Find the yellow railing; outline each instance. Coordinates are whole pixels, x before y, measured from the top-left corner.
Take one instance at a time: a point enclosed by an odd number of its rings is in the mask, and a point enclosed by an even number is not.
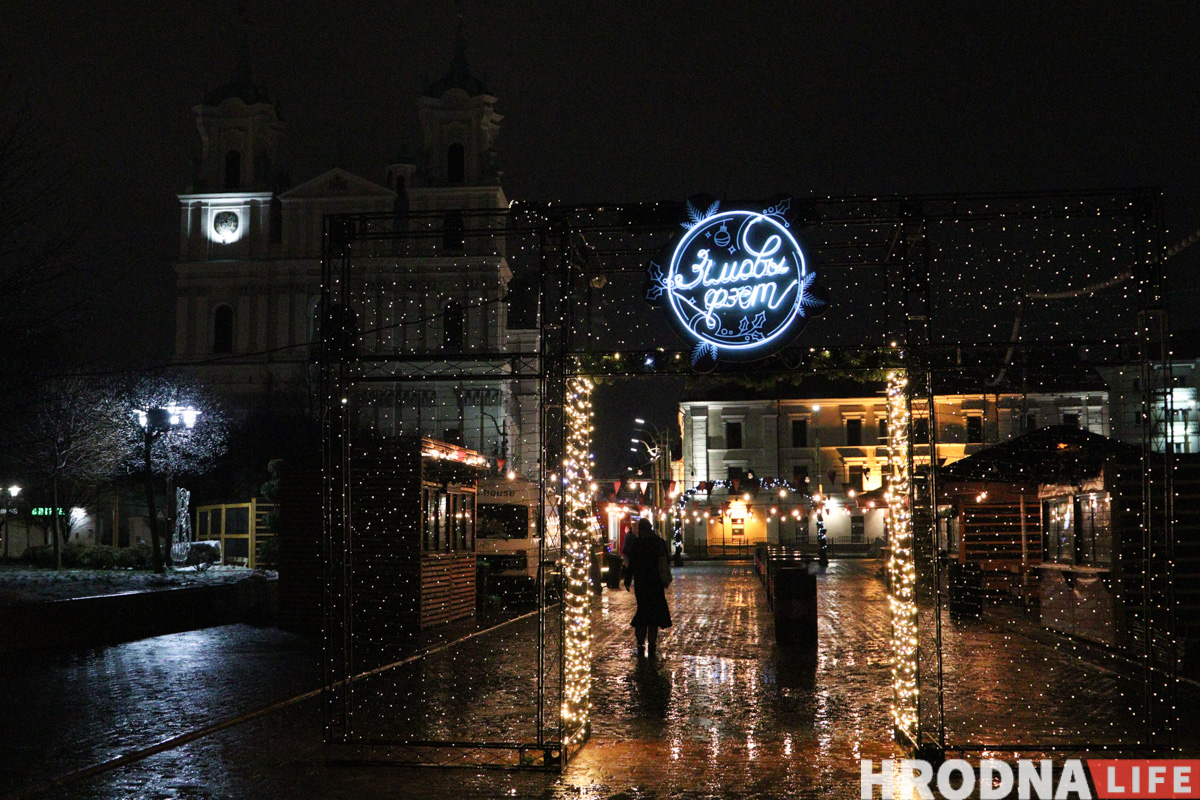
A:
[[[197,507],[194,529],[194,535],[197,541],[216,540],[220,542],[222,564],[244,566],[254,569],[260,565],[262,547],[276,535],[267,522],[267,515],[275,509],[275,504],[253,499],[247,503],[210,505]]]

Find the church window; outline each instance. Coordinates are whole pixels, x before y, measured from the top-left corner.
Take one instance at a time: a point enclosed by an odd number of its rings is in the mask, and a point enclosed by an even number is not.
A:
[[[241,154],[239,150],[231,149],[226,153],[225,162],[225,190],[237,190],[241,188]]]
[[[233,352],[233,309],[227,305],[221,305],[216,308],[213,318],[213,354],[229,354]]]
[[[460,143],[454,143],[449,146],[447,153],[447,181],[451,184],[462,184],[465,180],[465,147]]]
[[[463,306],[457,302],[450,302],[445,307],[443,314],[443,344],[445,349],[456,352],[460,352],[464,349],[465,331],[465,319]]]
[[[452,211],[445,214],[443,221],[443,248],[447,251],[461,252],[465,247],[465,228],[463,214],[458,211]]]

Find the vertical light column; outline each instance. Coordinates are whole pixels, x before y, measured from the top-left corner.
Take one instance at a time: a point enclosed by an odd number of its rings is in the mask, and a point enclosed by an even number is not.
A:
[[[892,625],[892,665],[893,691],[892,712],[895,727],[915,744],[918,732],[917,637],[917,612],[915,592],[916,573],[913,546],[912,514],[910,486],[911,444],[909,437],[911,417],[907,394],[908,380],[905,371],[896,370],[889,373],[887,383],[888,453],[891,470],[887,493],[890,533],[890,553],[888,565],[890,584],[890,606]]]
[[[566,451],[563,465],[566,525],[563,538],[564,618],[565,633],[562,719],[564,724],[564,745],[576,744],[586,738],[589,729],[591,664],[591,623],[588,572],[591,543],[596,533],[596,523],[592,508],[591,454],[590,450],[593,428],[592,381],[585,377],[574,377],[568,382],[566,409],[567,434]]]

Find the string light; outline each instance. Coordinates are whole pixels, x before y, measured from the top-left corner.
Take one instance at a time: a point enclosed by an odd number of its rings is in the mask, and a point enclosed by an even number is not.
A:
[[[1002,211],[982,203],[947,211],[932,224],[942,226],[927,236],[925,259],[940,289],[934,293],[938,324],[930,327],[931,344],[950,345],[967,342],[1004,348],[1017,338],[1042,345],[1072,342],[1088,329],[1109,345],[1121,343],[1109,336],[1132,318],[1137,281],[1108,286],[1089,304],[1089,294],[1054,300],[1053,313],[1027,314],[1013,327],[1013,314],[1032,302],[1031,287],[1059,290],[1095,284],[1141,253],[1139,214],[1115,213],[1102,204],[1085,216],[1084,201],[1069,200],[1059,206],[1029,205],[1023,214],[1046,214],[1045,219],[1004,219]],[[566,413],[569,429],[562,468],[564,500],[564,690],[561,711],[567,744],[583,741],[590,724],[590,666],[592,644],[585,571],[592,528],[596,527],[590,492],[591,384],[580,379],[570,382]],[[888,460],[891,466],[886,488],[891,542],[887,564],[890,577],[889,599],[892,615],[893,696],[891,711],[896,728],[912,739],[927,732],[927,710],[918,691],[916,575],[911,487],[914,451],[909,435],[913,422],[904,371],[887,372]],[[438,353],[444,323],[441,310],[448,301],[458,302],[471,317],[470,330],[486,319],[489,331],[504,325],[495,321],[503,303],[499,283],[489,279],[443,287],[431,277],[411,286],[406,260],[388,264],[383,256],[371,266],[371,284],[349,300],[358,306],[365,331],[359,349],[377,356]],[[836,346],[839,334],[849,332],[843,341],[866,341],[870,332],[880,330],[890,306],[880,290],[888,282],[867,254],[873,240],[891,241],[895,226],[874,222],[865,203],[861,220],[845,223],[824,222],[811,227],[816,247],[830,245],[827,259],[838,259],[841,245],[864,260],[826,266],[833,294],[857,299],[821,321],[828,348],[796,348],[797,367],[814,372],[836,370],[843,365],[862,374],[861,364],[843,362]],[[613,270],[605,283],[590,286],[609,291],[589,294],[578,310],[581,347],[591,351],[579,354],[581,372],[618,375],[666,369],[682,359],[679,352],[651,356],[645,340],[644,310],[640,304],[625,302],[630,277]],[[1035,347],[1018,349],[1020,360],[1003,354],[981,368],[981,349],[962,346],[957,373],[963,381],[993,379],[1004,388],[991,392],[996,418],[983,414],[987,425],[1001,431],[1018,428],[1030,404],[1044,401],[1068,373],[1060,367],[1063,350],[1044,348],[1041,364]],[[499,435],[489,427],[485,438],[480,415],[447,392],[436,389],[402,395],[397,382],[393,397],[381,382],[377,391],[352,394],[348,411],[380,435],[457,428],[470,445],[479,434],[479,449]],[[801,504],[820,504],[823,513],[815,521],[822,540],[827,520],[835,543],[850,508],[835,505],[826,497],[808,498],[809,487],[767,479],[752,482],[754,497],[766,506],[763,491],[797,494],[768,511],[772,519],[802,520]],[[613,224],[612,209],[569,210],[570,224],[588,232],[589,245],[603,252],[607,247],[626,253],[643,252],[637,237],[656,238],[662,229],[628,230],[630,223]],[[518,432],[515,393],[503,387],[498,402],[487,402],[508,425],[514,454],[509,461],[526,475],[543,452],[536,424]],[[529,220],[539,214],[536,204],[512,208],[507,249],[488,251],[486,258],[502,257],[519,273],[543,255],[529,233]],[[707,491],[687,490],[673,498],[682,518],[715,524],[726,518],[715,508],[701,512],[704,497],[720,487],[737,496],[751,481],[706,481]],[[512,378],[472,377],[451,366],[442,380],[502,386],[522,380],[514,365]],[[438,252],[448,274],[467,274],[478,267],[470,261]],[[993,362],[1021,363],[1021,392],[1015,393],[1015,367],[1003,384]],[[945,450],[957,458],[970,443],[960,438],[939,441],[938,456]],[[1082,498],[1079,508],[1100,515],[1109,498]],[[1037,532],[1031,540],[1030,561],[1042,562]],[[1051,692],[1050,683],[1030,684],[1040,701]],[[945,410],[939,395],[937,414],[966,416],[967,408]],[[932,461],[926,449],[916,447],[919,469]],[[992,498],[979,491],[978,503],[997,504],[1001,493],[994,491]],[[1112,229],[1105,229],[1095,221],[1101,213],[1112,216]],[[891,340],[888,364],[894,364],[899,343]],[[406,275],[398,282],[389,280],[389,270]],[[478,344],[481,352],[494,350],[495,342]],[[918,427],[929,411],[917,408]],[[875,378],[886,375],[882,366],[874,364]],[[1145,399],[1141,397],[1147,414],[1157,413]],[[1084,403],[1083,427],[1087,427],[1088,405]],[[1012,413],[1013,425],[999,412]],[[1140,489],[1140,478],[1135,472],[1132,479]],[[1122,411],[1129,421],[1135,410]],[[929,684],[919,684],[932,697]],[[890,343],[881,334],[876,342]],[[1125,507],[1119,513],[1137,514]],[[640,285],[643,275],[631,278]]]
[[[591,442],[594,429],[591,397],[593,382],[585,377],[574,377],[568,383],[566,408],[567,426],[566,456],[563,460],[565,509],[567,523],[564,536],[562,569],[564,580],[564,691],[561,711],[565,733],[563,745],[568,746],[581,742],[587,737],[590,725],[591,643],[591,620],[588,584],[588,567],[592,543],[599,541],[600,529],[592,509]]]
[[[917,621],[916,588],[916,568],[913,548],[910,485],[911,446],[909,439],[910,412],[908,400],[908,380],[905,371],[893,370],[887,375],[888,455],[891,472],[886,492],[890,512],[889,516],[891,548],[888,564],[891,589],[889,596],[892,624],[892,672],[893,688],[892,715],[895,726],[913,742],[918,741]]]

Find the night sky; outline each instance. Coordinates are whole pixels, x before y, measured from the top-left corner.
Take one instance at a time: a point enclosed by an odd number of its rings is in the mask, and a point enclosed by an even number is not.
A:
[[[903,4],[812,3],[466,2],[462,6],[471,69],[485,79],[504,118],[498,147],[507,195],[515,199],[571,201],[680,200],[700,190],[731,199],[824,195],[1150,186],[1165,192],[1168,245],[1200,227],[1200,5],[1189,3]],[[178,204],[199,145],[192,106],[232,74],[246,24],[236,1],[74,4],[51,0],[7,8],[0,43],[13,90],[28,99],[79,192],[72,198],[97,214],[86,240],[98,260],[118,270],[119,280],[102,297],[106,310],[81,338],[93,359],[145,363],[169,357],[172,335],[172,261],[178,246]],[[403,150],[419,146],[414,103],[423,81],[443,73],[451,56],[459,6],[451,1],[345,4],[257,0],[246,4],[254,78],[282,105],[293,185],[337,165],[376,182]],[[1189,285],[1199,259],[1190,250],[1172,264],[1177,323],[1199,297]]]

